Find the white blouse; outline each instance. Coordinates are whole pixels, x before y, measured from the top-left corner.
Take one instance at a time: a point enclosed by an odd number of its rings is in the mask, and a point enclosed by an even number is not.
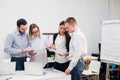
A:
[[[38,38],[40,37],[34,37],[36,38],[32,38],[34,39],[30,42],[31,46],[35,52],[36,54],[35,55],[31,57],[30,61],[33,62],[46,62],[47,60],[47,53],[46,48],[50,45],[49,41],[45,38],[44,37]]]
[[[67,56],[61,56],[57,54],[65,54],[67,51],[66,47],[66,43],[65,36],[61,36],[58,34],[55,41],[56,52],[55,53],[55,61],[59,63],[64,63],[68,61],[68,60]]]

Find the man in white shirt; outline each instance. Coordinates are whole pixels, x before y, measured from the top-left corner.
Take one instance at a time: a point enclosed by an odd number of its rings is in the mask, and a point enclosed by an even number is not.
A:
[[[83,58],[87,53],[87,44],[85,36],[80,30],[77,26],[77,24],[76,20],[72,17],[68,17],[65,22],[66,31],[67,30],[70,34],[71,32],[71,39],[69,47],[70,46],[69,56],[68,57],[70,61],[70,63],[68,67],[65,71],[66,76],[67,75],[71,74],[71,78],[73,78],[70,80],[82,80],[82,73],[84,69],[84,63]]]

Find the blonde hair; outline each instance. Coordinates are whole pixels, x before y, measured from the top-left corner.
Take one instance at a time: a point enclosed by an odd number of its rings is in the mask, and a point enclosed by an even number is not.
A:
[[[33,36],[32,30],[35,28],[39,29],[38,30],[38,34],[39,33],[38,37],[41,37],[41,35],[39,27],[34,23],[30,25],[29,28],[29,40],[32,40]]]

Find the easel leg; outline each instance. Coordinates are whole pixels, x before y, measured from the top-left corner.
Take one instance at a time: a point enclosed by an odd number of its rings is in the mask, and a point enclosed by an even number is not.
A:
[[[109,63],[107,63],[106,68],[106,80],[110,80],[109,69]]]

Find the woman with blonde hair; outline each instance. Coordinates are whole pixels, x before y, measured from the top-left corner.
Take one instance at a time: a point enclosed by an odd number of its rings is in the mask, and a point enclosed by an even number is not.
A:
[[[35,52],[29,52],[29,53],[31,56],[30,62],[41,62],[45,63],[47,60],[47,53],[46,48],[49,48],[50,46],[50,42],[44,37],[42,35],[39,28],[36,24],[35,25],[34,23],[30,25],[29,28],[29,36],[30,44],[34,51]]]

